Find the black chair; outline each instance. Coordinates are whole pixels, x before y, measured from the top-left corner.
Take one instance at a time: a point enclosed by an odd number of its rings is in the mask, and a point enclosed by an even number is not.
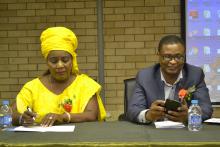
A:
[[[125,79],[124,82],[124,113],[119,115],[118,120],[121,121],[126,120],[127,107],[129,99],[132,97],[133,89],[134,91],[135,83],[136,83],[135,78],[131,78],[129,79]]]

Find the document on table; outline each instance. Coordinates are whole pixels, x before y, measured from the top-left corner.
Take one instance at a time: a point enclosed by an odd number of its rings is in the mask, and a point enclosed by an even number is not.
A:
[[[203,122],[212,123],[220,124],[220,118],[213,118],[209,119]]]
[[[186,126],[184,124],[180,122],[168,121],[157,121],[159,122],[154,122],[156,128],[183,128]]]
[[[45,127],[37,126],[27,126],[29,127],[22,126],[16,127],[12,130],[15,131],[22,131],[37,132],[74,132],[75,127],[74,125],[68,126],[60,125],[58,126]]]

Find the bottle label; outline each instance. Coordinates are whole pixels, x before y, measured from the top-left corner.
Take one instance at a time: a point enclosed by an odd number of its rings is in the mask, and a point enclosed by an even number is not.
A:
[[[4,126],[3,125],[3,120],[4,118],[2,114],[0,114],[0,124],[1,126],[0,127]]]
[[[198,125],[201,124],[202,120],[200,115],[191,115],[189,118],[189,123],[194,125]]]
[[[9,115],[5,115],[3,118],[3,124],[9,126],[7,125],[11,125],[12,121],[12,117]]]

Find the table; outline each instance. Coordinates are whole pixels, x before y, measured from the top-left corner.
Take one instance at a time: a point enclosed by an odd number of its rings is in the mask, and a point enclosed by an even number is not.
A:
[[[203,129],[198,132],[188,132],[187,128],[177,129],[156,129],[154,125],[139,125],[124,121],[115,121],[111,122],[95,122],[75,123],[76,127],[74,132],[59,133],[49,132],[16,132],[0,131],[0,146],[11,146],[15,147],[26,146],[63,146],[61,147],[68,146],[119,146],[165,146],[169,147],[174,146],[212,146],[220,146],[220,125],[215,125],[203,124]]]

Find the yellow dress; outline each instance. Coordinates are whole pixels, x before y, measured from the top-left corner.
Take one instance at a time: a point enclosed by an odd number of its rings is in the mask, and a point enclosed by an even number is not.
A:
[[[82,113],[87,105],[87,104],[92,97],[92,96],[96,94],[99,108],[99,113],[98,120],[100,121],[105,119],[106,115],[105,109],[102,102],[101,98],[99,94],[101,89],[101,86],[96,82],[85,74],[82,74],[77,76],[75,80],[60,94],[59,95],[55,94],[46,88],[42,83],[39,78],[36,78],[29,82],[24,85],[24,86],[19,93],[16,98],[17,108],[19,113],[22,113],[27,110],[27,105],[31,108],[33,112],[37,113],[36,122],[41,122],[42,119],[46,114],[51,113],[64,114],[65,110],[62,105],[65,100],[70,99],[72,100],[72,108],[70,113]]]

